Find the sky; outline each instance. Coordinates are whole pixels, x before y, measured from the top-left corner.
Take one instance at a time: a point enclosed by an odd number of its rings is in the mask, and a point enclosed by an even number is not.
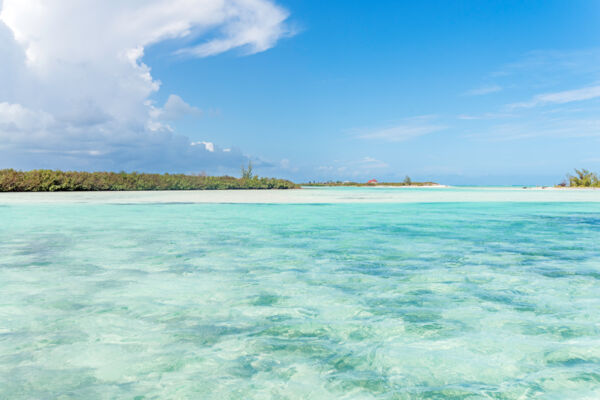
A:
[[[363,180],[398,181],[406,177],[456,185],[547,185],[559,183],[574,167],[600,171],[600,2],[586,0],[504,1],[225,0],[0,0],[0,168],[30,169],[97,170],[226,174],[239,175],[241,165],[251,160],[258,175],[289,178],[297,182],[336,180]]]

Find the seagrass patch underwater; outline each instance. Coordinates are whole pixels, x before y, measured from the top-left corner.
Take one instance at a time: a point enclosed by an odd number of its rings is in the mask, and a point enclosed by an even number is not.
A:
[[[449,202],[445,203],[261,204],[10,204],[0,207],[0,399],[55,398],[143,398],[442,399],[600,398],[600,203]]]

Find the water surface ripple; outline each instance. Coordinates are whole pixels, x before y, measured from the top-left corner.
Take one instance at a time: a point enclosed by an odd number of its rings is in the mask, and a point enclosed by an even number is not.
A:
[[[335,204],[10,204],[0,209],[0,399],[59,398],[112,399],[206,398],[225,399],[269,398],[290,399],[585,399],[600,397],[600,203],[526,202]]]

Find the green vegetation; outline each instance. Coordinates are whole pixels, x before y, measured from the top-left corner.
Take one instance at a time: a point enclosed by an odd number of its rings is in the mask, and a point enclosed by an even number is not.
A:
[[[337,186],[360,187],[392,186],[398,187],[407,186],[436,186],[440,184],[432,182],[414,182],[407,176],[403,182],[384,182],[366,183],[342,181],[313,182],[304,183],[302,186]]]
[[[575,169],[575,175],[567,175],[568,182],[564,181],[557,186],[566,187],[600,187],[600,179],[597,173],[591,172],[585,169],[580,169],[582,170]]]
[[[0,170],[0,192],[96,191],[128,191],[151,190],[209,190],[232,189],[291,189],[300,187],[291,181],[272,178],[263,178],[256,176],[252,173],[252,167],[250,163],[247,170],[243,168],[242,178],[223,176],[218,177],[212,176],[176,174],[164,174],[98,172],[68,172],[47,170],[18,171],[11,169]]]
[[[248,162],[248,166],[246,169],[242,164],[241,171],[241,175],[242,179],[250,180],[253,179],[254,175],[253,174],[253,169],[251,161]]]

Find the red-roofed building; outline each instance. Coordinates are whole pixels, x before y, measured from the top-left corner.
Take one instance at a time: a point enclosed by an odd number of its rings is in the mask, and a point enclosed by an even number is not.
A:
[[[379,182],[375,179],[372,179],[368,181],[367,184],[375,184]]]

